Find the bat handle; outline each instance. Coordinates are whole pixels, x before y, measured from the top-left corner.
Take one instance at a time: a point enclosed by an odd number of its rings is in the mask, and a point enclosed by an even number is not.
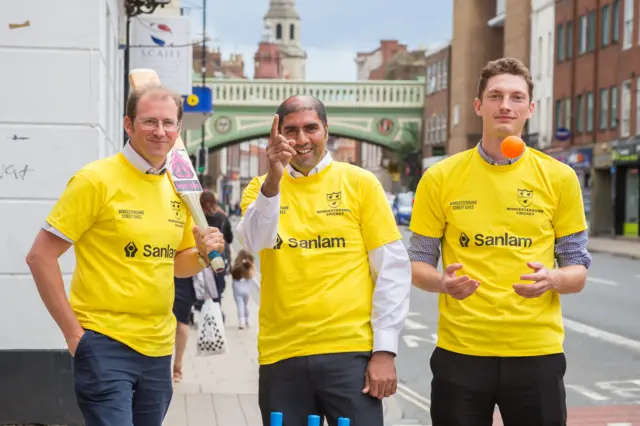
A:
[[[213,269],[216,273],[220,273],[224,271],[225,269],[225,263],[221,255],[218,251],[215,250],[208,253],[208,256],[211,263],[211,265]]]

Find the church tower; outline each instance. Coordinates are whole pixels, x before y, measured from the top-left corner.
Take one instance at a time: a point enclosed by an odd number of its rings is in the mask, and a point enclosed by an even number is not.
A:
[[[278,46],[275,42],[273,32],[269,25],[265,25],[263,32],[262,38],[254,58],[255,69],[254,74],[254,79],[280,79],[284,78],[283,73],[283,68],[280,51]]]
[[[277,44],[280,51],[284,77],[294,80],[304,80],[306,72],[305,67],[307,55],[300,45],[300,28],[301,20],[295,8],[294,0],[270,0],[269,10],[264,17],[265,27],[269,27],[273,32],[273,40]]]

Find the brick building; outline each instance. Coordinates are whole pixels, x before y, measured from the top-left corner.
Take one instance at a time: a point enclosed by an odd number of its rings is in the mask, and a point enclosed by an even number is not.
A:
[[[476,115],[472,105],[477,93],[480,71],[487,62],[503,57],[515,57],[528,66],[530,61],[530,45],[531,27],[530,22],[531,0],[476,0],[457,7],[461,0],[456,0],[454,4],[453,23],[453,34],[451,54],[451,88],[450,135],[446,153],[453,154],[468,149],[478,143],[482,131],[480,118]]]
[[[449,130],[448,119],[450,108],[450,77],[451,43],[431,49],[425,53],[426,68],[425,93],[425,102],[423,122],[422,167],[423,171],[444,157],[446,153],[446,143],[449,138]]]
[[[640,188],[639,178],[640,160],[640,98],[639,94],[640,54],[638,25],[640,12],[634,0],[573,0],[557,2],[555,12],[556,22],[554,86],[554,119],[555,139],[550,154],[575,167],[581,180],[585,202],[590,209],[590,228],[593,235],[622,235],[638,237],[638,227]]]

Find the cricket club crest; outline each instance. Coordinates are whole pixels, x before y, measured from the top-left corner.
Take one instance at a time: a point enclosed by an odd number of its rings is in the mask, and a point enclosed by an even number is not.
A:
[[[181,217],[182,212],[181,211],[181,202],[179,201],[171,201],[171,205],[174,215],[176,219],[180,219]]]
[[[328,193],[326,194],[326,198],[328,205],[332,208],[336,208],[340,206],[341,204],[341,191],[337,191],[339,192]]]
[[[522,206],[526,208],[530,207],[532,203],[533,199],[533,190],[519,189],[517,189],[518,203]]]

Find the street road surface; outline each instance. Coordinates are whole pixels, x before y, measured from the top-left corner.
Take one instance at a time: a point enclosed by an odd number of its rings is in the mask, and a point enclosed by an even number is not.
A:
[[[640,292],[640,261],[615,257],[605,254],[595,253],[586,288],[581,294],[562,296],[566,335],[564,346],[568,365],[565,378],[570,424],[585,426],[595,425],[640,426]],[[431,374],[429,364],[429,358],[435,346],[437,327],[437,295],[412,288],[411,307],[400,345],[397,367],[399,381],[398,398],[403,410],[405,419],[397,424],[430,425],[429,406]],[[406,227],[401,227],[407,246],[410,233]],[[502,423],[495,421],[496,426]]]

